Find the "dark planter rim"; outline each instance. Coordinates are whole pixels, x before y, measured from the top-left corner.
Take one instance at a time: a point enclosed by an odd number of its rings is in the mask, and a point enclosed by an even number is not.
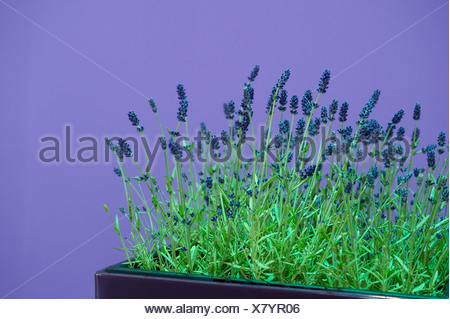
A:
[[[447,282],[446,290],[443,296],[435,296],[417,295],[401,293],[394,293],[346,288],[330,288],[319,286],[296,284],[289,284],[278,282],[268,282],[252,280],[238,279],[200,275],[150,270],[145,270],[137,268],[130,268],[126,265],[127,261],[123,261],[109,266],[102,270],[107,273],[139,276],[154,277],[170,279],[176,279],[190,281],[198,281],[214,283],[224,283],[250,286],[278,288],[287,288],[299,290],[322,292],[329,294],[336,294],[343,295],[347,294],[350,298],[354,297],[363,298],[396,298],[419,299],[449,299],[449,285]]]

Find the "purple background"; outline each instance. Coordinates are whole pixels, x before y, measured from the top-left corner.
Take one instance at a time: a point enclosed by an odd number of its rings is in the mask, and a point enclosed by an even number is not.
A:
[[[0,170],[0,243],[0,298],[92,298],[94,294],[93,274],[98,269],[124,259],[122,252],[111,249],[121,244],[110,224],[109,218],[102,207],[106,202],[114,212],[125,203],[122,182],[112,173],[113,164],[104,164],[101,151],[99,164],[71,164],[64,160],[60,164],[44,165],[37,160],[41,137],[52,135],[62,137],[65,123],[73,127],[72,154],[82,145],[73,141],[88,134],[99,139],[101,148],[104,135],[136,135],[125,114],[132,109],[139,115],[150,140],[159,132],[144,95],[155,97],[163,123],[174,130],[176,123],[177,100],[175,87],[179,82],[185,84],[190,104],[188,113],[191,130],[205,119],[217,134],[226,123],[222,113],[222,103],[230,99],[240,100],[244,81],[255,64],[262,66],[255,84],[255,114],[257,123],[263,122],[265,104],[272,86],[286,68],[291,68],[292,75],[286,87],[289,93],[301,95],[307,89],[315,90],[321,73],[328,67],[335,76],[445,3],[444,0],[410,1],[156,1],[20,1],[6,0],[8,4],[143,94],[138,93],[0,2],[1,80],[0,86],[2,154]],[[349,101],[352,124],[374,90],[378,88],[383,93],[373,114],[384,126],[401,107],[407,112],[402,124],[410,128],[415,102],[422,103],[422,141],[434,144],[440,130],[448,131],[448,46],[448,6],[447,4],[331,81],[329,90],[319,102],[328,105],[333,98]],[[153,171],[159,178],[163,162],[162,156]]]

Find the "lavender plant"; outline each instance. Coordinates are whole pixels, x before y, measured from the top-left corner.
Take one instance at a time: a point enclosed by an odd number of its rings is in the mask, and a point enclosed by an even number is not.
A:
[[[189,142],[187,93],[183,85],[177,85],[179,104],[177,116],[178,126],[173,130],[163,130],[155,101],[148,99],[161,131],[160,145],[164,155],[166,173],[164,185],[151,174],[147,153],[145,169],[136,162],[127,141],[119,139],[117,144],[107,139],[118,165],[113,171],[122,179],[127,203],[113,219],[114,227],[121,240],[129,266],[145,269],[267,281],[437,296],[442,295],[449,281],[448,184],[448,148],[444,131],[439,134],[437,144],[419,148],[421,107],[418,103],[413,110],[414,129],[410,141],[406,140],[405,127],[397,127],[407,114],[400,109],[385,128],[375,119],[369,119],[381,95],[377,89],[361,111],[355,126],[346,125],[350,104],[332,99],[328,107],[319,105],[319,99],[328,90],[331,72],[327,70],[321,76],[315,97],[311,90],[306,90],[301,99],[296,94],[289,97],[285,85],[291,74],[287,69],[274,85],[266,106],[267,117],[261,135],[257,140],[253,120],[254,82],[259,72],[256,65],[243,88],[243,96],[239,109],[233,100],[222,105],[229,126],[219,132],[212,133],[202,122],[196,143]],[[125,239],[119,224],[119,217],[124,214],[131,227],[131,234]],[[131,111],[128,116],[131,123],[144,138],[144,129],[135,113]],[[426,156],[427,167],[414,167],[415,156]],[[251,150],[253,160],[243,159],[243,149]],[[138,176],[131,175],[130,165],[134,166]]]

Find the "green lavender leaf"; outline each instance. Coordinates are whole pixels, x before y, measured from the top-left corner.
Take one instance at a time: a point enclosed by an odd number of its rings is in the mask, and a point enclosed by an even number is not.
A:
[[[114,228],[115,230],[118,234],[120,236],[119,222],[117,214],[115,217],[115,221]]]
[[[279,179],[279,176],[277,175],[275,175],[266,182],[265,182],[261,188],[261,191],[265,190],[265,188],[267,188],[271,183],[277,179]]]
[[[141,226],[140,218],[136,218],[135,220],[136,224],[136,228],[139,233],[140,230],[140,224]]]
[[[192,248],[191,246],[190,254],[191,252],[191,262],[192,266],[195,265],[197,256],[198,248],[195,244]]]
[[[423,283],[421,285],[411,290],[413,291],[410,291],[414,294],[415,293],[417,293],[425,288],[426,285],[427,284]]]
[[[427,221],[430,217],[430,215],[427,215],[416,227],[414,233],[418,231]]]
[[[406,272],[409,272],[408,268],[406,266],[403,262],[397,255],[393,255],[393,256],[403,268],[403,270],[404,268]]]

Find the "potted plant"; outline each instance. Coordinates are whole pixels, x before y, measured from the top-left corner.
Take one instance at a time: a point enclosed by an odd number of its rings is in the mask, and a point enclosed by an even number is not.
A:
[[[417,103],[413,110],[414,129],[409,140],[400,124],[406,112],[399,110],[385,128],[369,116],[378,101],[381,92],[377,89],[359,114],[359,119],[353,127],[346,124],[349,107],[347,102],[329,101],[329,107],[319,105],[319,100],[327,90],[330,80],[330,71],[326,70],[320,78],[316,96],[308,89],[300,99],[296,94],[289,97],[284,87],[290,76],[290,69],[284,72],[274,86],[267,103],[265,124],[258,130],[253,120],[253,83],[260,68],[256,65],[244,85],[242,101],[238,107],[232,100],[222,106],[229,126],[220,132],[211,132],[203,122],[193,142],[189,134],[187,94],[183,85],[176,86],[179,100],[178,125],[175,130],[163,131],[155,101],[150,97],[149,104],[160,127],[159,145],[164,154],[166,172],[163,184],[151,174],[148,153],[143,167],[135,161],[130,147],[125,139],[106,139],[118,162],[115,172],[123,182],[127,204],[114,216],[105,205],[123,245],[126,261],[109,267],[96,273],[96,298],[299,298],[448,297],[449,264],[448,209],[448,150],[444,131],[439,134],[437,144],[419,148],[421,106]],[[127,117],[145,140],[144,128],[132,110]],[[129,222],[131,231],[126,240],[119,224],[121,217]],[[415,167],[415,156],[426,156],[427,167]]]

